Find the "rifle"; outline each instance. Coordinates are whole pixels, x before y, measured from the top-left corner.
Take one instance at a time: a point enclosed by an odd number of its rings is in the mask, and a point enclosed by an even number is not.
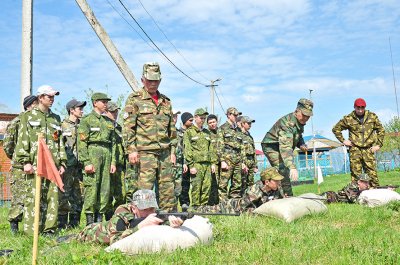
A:
[[[389,184],[391,185],[381,186],[374,187],[377,189],[389,189],[387,188],[395,189],[399,188],[399,185],[395,185]]]

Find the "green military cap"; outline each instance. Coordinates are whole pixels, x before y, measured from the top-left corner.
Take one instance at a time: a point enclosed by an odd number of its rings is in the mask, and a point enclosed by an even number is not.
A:
[[[107,105],[108,111],[113,112],[117,110],[118,110],[122,109],[114,102],[113,101],[109,101]]]
[[[229,115],[229,114],[240,115],[243,113],[241,112],[240,112],[234,107],[229,107],[227,110],[226,114]]]
[[[112,99],[108,97],[107,94],[99,92],[96,92],[95,94],[94,92],[91,98],[92,102],[96,101],[97,100],[105,100],[109,101]]]
[[[148,62],[150,63],[145,63],[143,66],[143,72],[142,76],[148,80],[161,80],[161,73],[159,64],[156,62]]]
[[[297,105],[297,109],[299,109],[304,115],[309,116],[313,116],[313,102],[311,100],[303,98],[301,98],[298,103]]]
[[[129,199],[138,209],[142,210],[150,208],[158,208],[155,192],[151,190],[146,189],[142,189],[137,191],[133,194],[131,200],[129,197]]]
[[[248,116],[242,116],[241,119],[242,124],[243,122],[248,123],[253,123],[256,121]]]
[[[271,167],[271,168],[266,169],[260,173],[261,180],[265,181],[266,180],[274,180],[278,181],[283,179],[284,178],[278,171],[275,167]]]
[[[194,115],[198,115],[199,116],[204,115],[208,115],[209,113],[205,110],[203,108],[199,108],[195,110]]]
[[[365,181],[370,181],[370,177],[365,173],[361,173],[358,177],[358,180]]]

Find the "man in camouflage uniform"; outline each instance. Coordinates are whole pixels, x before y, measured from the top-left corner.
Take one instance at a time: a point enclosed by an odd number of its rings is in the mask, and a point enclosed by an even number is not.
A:
[[[291,180],[296,181],[298,180],[298,172],[294,160],[294,155],[293,151],[297,147],[306,152],[307,148],[304,142],[302,135],[304,131],[304,127],[309,118],[313,115],[313,102],[310,100],[301,98],[298,103],[295,111],[280,118],[266,134],[261,144],[264,153],[270,162],[271,166],[276,167],[284,178],[282,181],[282,186],[284,193],[288,196],[293,196],[291,184]]]
[[[109,221],[105,221],[98,223],[94,223],[85,227],[83,231],[81,231],[77,237],[79,241],[84,242],[99,243],[109,245],[132,234],[145,226],[158,225],[164,221],[156,217],[155,211],[158,207],[154,191],[148,190],[138,190],[133,195],[130,203],[121,205],[117,208],[114,214]],[[181,219],[174,216],[169,216],[169,223],[171,227],[179,227],[183,222]]]
[[[78,159],[77,133],[79,122],[83,115],[83,109],[86,105],[86,101],[81,102],[73,99],[66,104],[66,109],[69,116],[61,123],[62,131],[62,139],[65,146],[67,157],[67,167],[63,177],[64,188],[65,192],[59,194],[59,204],[58,227],[62,229],[67,228],[68,218],[69,220],[69,225],[73,228],[79,225],[82,208],[82,201],[81,182],[83,178],[82,173],[82,166]]]
[[[10,186],[12,196],[11,200],[11,204],[8,215],[8,219],[12,233],[17,233],[19,228],[18,229],[18,224],[22,221],[23,213],[24,203],[26,196],[26,191],[28,190],[29,184],[26,180],[25,175],[23,171],[23,165],[16,162],[15,157],[15,147],[17,143],[18,139],[21,116],[22,116],[24,112],[22,112],[7,125],[3,141],[3,148],[8,158],[12,160],[12,164]],[[24,110],[29,111],[37,106],[37,97],[33,95],[28,95],[30,96],[25,97],[23,102]]]
[[[370,177],[367,174],[363,173],[358,176],[358,177],[356,182],[352,182],[336,193],[332,191],[328,191],[320,195],[327,197],[327,203],[339,202],[348,203],[356,203],[358,198],[362,191],[370,189],[369,188]]]
[[[265,170],[260,174],[261,179],[247,189],[244,194],[242,198],[237,198],[225,199],[221,200],[219,204],[212,206],[200,206],[195,211],[204,213],[208,212],[219,213],[240,213],[247,212],[251,213],[255,209],[265,203],[272,200],[276,199],[280,199],[284,197],[283,192],[280,186],[281,185],[281,181],[284,177],[280,175],[277,169],[273,167]]]
[[[254,140],[249,131],[252,124],[256,121],[247,116],[242,116],[241,121],[241,127],[243,135],[243,145],[245,157],[244,158],[244,163],[246,166],[242,172],[242,195],[246,189],[254,184],[254,174],[258,171]]]
[[[335,135],[337,139],[349,148],[350,158],[350,166],[352,181],[355,182],[357,178],[363,171],[369,175],[371,179],[370,184],[373,188],[379,186],[379,181],[376,169],[376,162],[374,154],[382,147],[385,133],[384,129],[376,114],[365,109],[367,103],[361,98],[357,98],[354,103],[354,111],[344,117],[333,127],[332,131]],[[342,134],[343,130],[349,130],[349,139],[345,140]]]
[[[174,192],[177,202],[179,199],[179,197],[181,193],[182,189],[181,182],[182,184],[182,175],[185,168],[187,172],[187,166],[184,168],[183,145],[183,132],[182,135],[177,127],[176,129],[177,133],[177,137],[173,140],[173,145],[177,146],[176,147],[176,163],[174,167]],[[179,111],[174,111],[173,109],[173,119],[175,126],[176,126],[178,119],[178,115],[182,113]]]
[[[55,164],[61,176],[65,172],[67,159],[64,146],[61,135],[61,121],[60,117],[52,112],[50,108],[54,101],[54,96],[60,94],[48,85],[44,85],[38,88],[37,94],[39,102],[38,106],[26,112],[22,115],[19,129],[19,137],[16,148],[15,160],[18,164],[22,165],[29,187],[26,192],[27,196],[24,203],[24,233],[30,235],[34,233],[34,218],[35,214],[40,214],[39,223],[39,231],[48,234],[53,234],[57,228],[58,206],[58,187],[47,179],[42,179],[40,206],[40,213],[35,213],[34,205],[35,203],[35,171],[37,163],[38,138],[41,133],[51,153]]]
[[[161,81],[161,73],[158,63],[145,63],[143,67],[142,83],[144,87],[138,91],[130,94],[126,102],[124,117],[124,126],[123,130],[125,149],[130,164],[135,164],[139,166],[138,188],[143,189],[153,189],[155,185],[158,187],[158,195],[160,208],[166,211],[172,211],[176,210],[177,205],[174,193],[174,173],[173,167],[176,163],[175,148],[172,141],[176,136],[176,129],[173,121],[172,106],[169,98],[159,92],[158,88]]]
[[[219,200],[218,191],[218,181],[220,174],[220,166],[221,166],[219,161],[217,161],[215,173],[211,173],[211,190],[209,202],[208,205],[213,205],[218,204]],[[207,116],[208,131],[209,130],[210,132],[211,142],[213,146],[215,151],[217,150],[218,127],[218,119],[216,115],[212,114],[211,114]]]
[[[184,135],[184,156],[189,168],[190,174],[192,207],[195,207],[208,204],[211,190],[211,174],[215,172],[217,159],[216,156],[216,152],[211,141],[211,136],[209,130],[203,127],[208,112],[201,108],[200,108],[195,111],[194,121],[194,125],[187,129]]]
[[[241,130],[237,126],[237,117],[242,114],[234,107],[229,107],[226,114],[228,119],[218,130],[217,147],[217,155],[221,164],[221,168],[220,177],[218,181],[219,189],[219,199],[221,200],[227,197],[230,198],[239,198],[241,190],[241,173],[243,166],[243,159],[244,155],[243,142]],[[231,180],[231,185],[228,191],[228,184]]]
[[[116,155],[115,134],[113,121],[107,117],[103,115],[107,110],[107,103],[111,100],[106,94],[97,92],[93,94],[91,98],[93,106],[93,111],[83,117],[78,128],[78,152],[79,158],[83,166],[84,173],[83,177],[84,189],[84,202],[83,209],[86,215],[87,224],[93,223],[94,221],[101,222],[104,215],[108,213],[112,208],[110,201],[111,196],[110,175],[116,173]]]
[[[111,195],[110,199],[113,206],[110,212],[107,214],[106,219],[109,220],[117,207],[125,202],[125,188],[123,184],[125,182],[124,178],[124,174],[126,170],[126,166],[125,153],[122,141],[122,129],[121,125],[117,123],[118,115],[120,109],[118,105],[114,102],[110,101],[108,104],[108,109],[107,116],[113,121],[114,125],[115,136],[116,154],[116,172],[113,174],[111,174]],[[132,196],[133,192],[129,194]],[[131,186],[128,188],[133,189]]]

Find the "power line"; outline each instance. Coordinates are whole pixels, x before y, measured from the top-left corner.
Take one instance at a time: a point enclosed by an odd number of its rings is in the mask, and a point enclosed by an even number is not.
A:
[[[175,68],[185,76],[194,82],[201,85],[206,86],[206,84],[204,84],[194,79],[188,75],[184,72],[169,59],[168,57],[155,43],[141,26],[138,22],[133,16],[127,8],[122,1],[123,0],[118,0],[120,3],[124,8],[129,15],[135,22],[138,26],[143,32],[146,36],[157,49]]]
[[[219,98],[218,94],[215,89],[213,90],[216,96],[218,101],[223,113],[225,113],[225,111],[223,107]]]
[[[170,40],[158,24],[154,18],[148,11],[144,6],[141,0],[138,0],[138,1],[142,7],[152,20],[161,33],[163,34],[166,39],[173,47],[176,51],[183,59],[195,72],[201,76],[206,80],[209,81],[209,79],[202,74],[189,62],[177,48]]]

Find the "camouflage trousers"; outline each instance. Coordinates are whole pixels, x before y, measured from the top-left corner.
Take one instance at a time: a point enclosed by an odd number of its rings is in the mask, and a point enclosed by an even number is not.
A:
[[[73,214],[80,214],[82,210],[82,193],[81,188],[80,179],[82,179],[82,172],[81,168],[77,165],[73,166],[68,166],[65,171],[62,178],[64,184],[64,188],[65,192],[59,191],[59,212],[58,210],[59,215],[67,215],[68,213]]]
[[[375,156],[373,152],[371,152],[369,148],[361,148],[354,146],[349,149],[350,157],[350,166],[351,176],[352,182],[356,182],[358,180],[358,176],[364,171],[371,179],[369,184],[373,187],[379,186],[379,180],[377,175],[376,162]]]
[[[39,232],[55,232],[57,228],[58,206],[58,187],[46,179],[42,178],[41,183],[41,187],[39,228]],[[25,234],[29,235],[33,235],[34,231],[35,202],[35,193],[37,192],[35,188],[35,177],[33,174],[29,174],[26,179],[29,184],[29,188],[27,190],[27,196],[24,205],[24,219],[23,230]]]
[[[180,205],[181,205],[185,204],[189,206],[190,204],[190,198],[189,194],[190,188],[190,175],[189,171],[190,169],[188,167],[188,171],[184,173],[182,173],[181,178],[181,184],[180,182],[181,188],[181,192],[179,198]]]
[[[281,186],[285,195],[289,196],[293,196],[292,185],[291,186],[290,174],[290,170],[287,166],[286,168],[279,150],[279,145],[277,144],[270,144],[268,145],[263,143],[262,146],[263,151],[271,165],[272,166],[278,169],[279,173],[284,176],[284,178],[281,182]]]
[[[132,198],[133,193],[137,191],[138,189],[138,167],[137,165],[133,165],[128,163],[126,168],[125,179],[125,183],[126,193],[125,191],[126,196],[125,196],[128,200],[128,198]]]
[[[117,166],[117,171],[115,173],[110,175],[111,181],[110,187],[111,191],[110,190],[111,195],[110,198],[112,206],[112,212],[114,212],[116,208],[120,205],[124,204],[126,199],[125,194],[125,188],[123,184],[124,182],[125,184],[124,178],[124,174],[123,167],[119,166],[118,168]]]
[[[249,168],[249,171],[246,173],[242,171],[242,182],[241,191],[241,195],[242,197],[247,188],[253,185],[254,183],[254,173],[253,168]]]
[[[218,188],[218,181],[220,173],[220,164],[219,162],[216,166],[216,171],[215,173],[211,173],[211,187],[210,196],[208,204],[211,205],[215,205],[219,203]]]
[[[220,174],[218,181],[219,191],[219,198],[220,200],[228,198],[239,198],[241,190],[241,174],[242,168],[241,161],[238,154],[231,160],[224,161],[228,164],[228,170],[221,169]],[[229,180],[230,182],[230,186],[228,191]]]
[[[204,205],[208,204],[209,199],[211,190],[211,163],[207,162],[202,162],[200,163],[194,163],[190,168],[196,168],[197,172],[196,174],[190,174],[191,190],[191,195],[192,201],[191,205],[195,207],[200,205]]]
[[[208,205],[196,207],[195,210],[196,212],[205,213],[227,213],[232,214],[242,212],[251,212],[256,208],[252,207],[248,207],[253,205],[243,198],[232,198],[230,199],[225,199],[221,200],[218,204],[212,206]]]
[[[163,150],[149,151],[139,151],[139,165],[138,188],[141,189],[148,189],[152,190],[155,186],[155,189],[160,209],[167,211],[173,211],[177,209],[177,204],[174,193],[174,183],[173,166],[170,159],[170,149],[161,149]]]
[[[12,168],[11,172],[11,176],[10,185],[12,197],[11,198],[11,204],[8,215],[8,221],[10,222],[12,221],[21,222],[23,218],[23,214],[24,204],[27,195],[27,191],[30,183],[26,181],[26,176],[22,169]]]
[[[84,202],[83,209],[86,214],[99,212],[98,213],[104,214],[111,210],[112,212],[112,207],[110,201],[111,192],[110,183],[111,151],[109,147],[106,147],[94,145],[89,145],[89,154],[91,162],[95,169],[95,173],[84,173],[83,179],[84,187]]]
[[[182,179],[183,169],[183,165],[179,163],[179,164],[177,163],[174,167],[174,193],[177,200],[179,200],[179,196],[181,195],[182,191]]]

